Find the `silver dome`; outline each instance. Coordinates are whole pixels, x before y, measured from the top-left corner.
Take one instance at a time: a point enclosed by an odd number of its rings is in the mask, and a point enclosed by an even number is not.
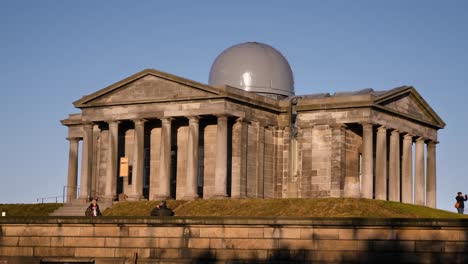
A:
[[[288,62],[282,54],[274,48],[266,44],[254,42],[248,42],[235,45],[223,51],[215,60],[211,67],[209,79],[209,84],[213,86],[220,85],[228,85],[252,92],[275,98],[279,98],[294,95],[294,83],[292,71]]]

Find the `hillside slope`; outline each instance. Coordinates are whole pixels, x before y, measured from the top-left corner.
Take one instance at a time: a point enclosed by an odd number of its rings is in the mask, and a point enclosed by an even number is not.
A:
[[[168,200],[168,206],[174,210],[176,216],[280,216],[303,217],[372,217],[395,218],[462,218],[466,216],[450,212],[426,207],[394,202],[366,199],[344,198],[322,198],[308,199],[292,198],[290,199],[239,199],[205,200],[186,201]],[[140,202],[124,202],[115,204],[112,208],[107,209],[103,214],[110,216],[149,216],[151,209],[157,205],[159,201],[142,201]]]

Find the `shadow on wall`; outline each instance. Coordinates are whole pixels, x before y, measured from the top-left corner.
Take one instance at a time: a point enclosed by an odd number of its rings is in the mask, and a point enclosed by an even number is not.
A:
[[[372,237],[364,238],[366,229],[352,229],[348,240],[343,239],[341,240],[326,239],[317,237],[311,237],[310,243],[312,248],[317,250],[303,249],[298,249],[292,250],[286,246],[273,251],[268,251],[269,257],[265,259],[257,256],[252,256],[247,259],[235,256],[230,259],[215,255],[212,251],[207,250],[197,257],[193,259],[191,263],[237,263],[241,264],[266,263],[334,263],[338,264],[351,263],[376,263],[380,264],[391,263],[432,263],[436,264],[457,263],[468,263],[468,231],[460,230],[453,234],[460,236],[458,240],[453,242],[445,240],[436,232],[430,235],[431,230],[419,230],[414,234],[422,234],[425,236],[429,236],[429,240],[415,241],[416,237],[400,237],[400,230],[395,229],[391,233],[390,237]]]
[[[272,252],[272,255],[266,259],[253,257],[248,259],[240,259],[235,257],[231,259],[218,258],[208,250],[197,257],[193,259],[191,263],[203,264],[206,263],[225,263],[240,264],[269,263],[285,264],[288,263],[325,263],[329,264],[372,263],[386,264],[401,263],[432,263],[436,264],[459,263],[467,263],[468,259],[465,253],[461,252],[455,253],[444,252],[443,246],[440,245],[445,242],[435,241],[429,241],[415,247],[421,247],[422,252],[413,252],[407,251],[409,247],[400,241],[395,240],[393,241],[367,241],[366,243],[368,250],[363,249],[359,252],[353,251],[346,252],[340,251],[335,251],[316,252],[302,249],[298,250],[290,250],[287,248],[281,248]]]

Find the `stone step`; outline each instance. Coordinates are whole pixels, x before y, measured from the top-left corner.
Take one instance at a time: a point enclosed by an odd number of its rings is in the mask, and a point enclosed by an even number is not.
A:
[[[73,201],[75,202],[65,204],[61,207],[57,209],[48,216],[85,216],[85,212],[90,203],[86,202],[81,202]],[[112,206],[112,203],[99,203],[99,206],[102,213],[105,209],[106,209]]]

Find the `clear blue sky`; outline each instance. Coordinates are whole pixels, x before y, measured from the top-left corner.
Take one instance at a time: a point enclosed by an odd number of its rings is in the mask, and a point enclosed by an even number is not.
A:
[[[34,203],[38,197],[59,196],[66,182],[68,161],[67,129],[58,122],[79,110],[72,107],[72,102],[146,68],[154,68],[207,84],[210,66],[217,55],[229,46],[246,41],[256,41],[270,44],[282,52],[291,64],[295,77],[296,94],[358,90],[365,88],[384,90],[403,85],[413,85],[446,123],[447,127],[439,132],[439,143],[437,147],[438,207],[453,211],[454,197],[458,190],[468,194],[467,125],[468,43],[468,1],[346,1],[69,1],[0,1],[0,64],[1,98],[0,111],[2,118],[0,130],[0,203]]]

